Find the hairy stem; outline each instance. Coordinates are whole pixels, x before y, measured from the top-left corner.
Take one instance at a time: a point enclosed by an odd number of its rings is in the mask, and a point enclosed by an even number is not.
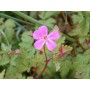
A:
[[[42,77],[41,76],[45,70],[48,64],[48,63],[47,61],[43,69],[40,73],[36,78]]]
[[[45,44],[44,47],[44,52],[46,60],[47,60],[46,50],[45,49]]]
[[[37,78],[41,77],[44,72],[45,71],[49,61],[51,60],[47,60],[46,50],[45,49],[45,45],[44,47],[44,52],[46,60],[44,61],[46,62],[44,67],[40,73],[36,78]]]

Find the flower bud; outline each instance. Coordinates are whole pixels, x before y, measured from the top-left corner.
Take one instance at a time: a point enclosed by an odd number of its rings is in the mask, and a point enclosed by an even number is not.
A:
[[[68,51],[69,50],[64,50],[61,45],[59,49],[60,55],[62,58]]]
[[[15,54],[20,54],[20,50],[18,49],[16,49],[15,52]]]
[[[40,51],[39,54],[42,55],[43,53],[43,51]]]

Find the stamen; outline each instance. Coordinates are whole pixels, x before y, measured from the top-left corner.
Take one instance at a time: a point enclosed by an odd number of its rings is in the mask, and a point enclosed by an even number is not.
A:
[[[47,38],[47,36],[44,36],[45,41]]]

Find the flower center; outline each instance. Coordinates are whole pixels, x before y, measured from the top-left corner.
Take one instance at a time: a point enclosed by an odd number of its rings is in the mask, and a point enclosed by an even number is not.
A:
[[[47,38],[47,36],[42,37],[46,40]]]

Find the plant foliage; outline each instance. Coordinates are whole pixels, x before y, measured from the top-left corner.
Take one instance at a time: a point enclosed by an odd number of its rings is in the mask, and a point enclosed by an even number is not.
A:
[[[39,12],[35,11],[28,12],[30,11],[21,12],[17,11],[17,12],[12,11],[14,12],[0,12],[0,79],[31,79],[35,78],[50,79],[57,79],[55,78],[64,79],[73,79],[71,78],[78,79],[86,79],[90,78],[90,12],[71,12],[47,11],[43,11]],[[51,52],[45,46],[45,51],[44,52],[44,48],[40,51],[35,49],[34,44],[35,41],[32,36],[33,32],[41,26],[42,25],[46,25],[49,29],[49,33],[53,30],[59,30],[60,38],[60,39],[54,42],[57,44],[57,48],[55,50]],[[47,62],[48,63],[46,67],[44,72],[42,71]],[[46,55],[45,57],[45,52],[46,50]],[[46,61],[46,56],[47,56],[47,60]]]

